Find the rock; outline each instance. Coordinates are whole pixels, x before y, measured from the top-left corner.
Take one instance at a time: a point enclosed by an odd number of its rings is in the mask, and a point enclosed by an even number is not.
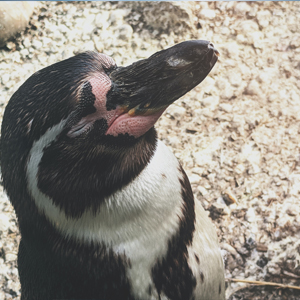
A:
[[[220,97],[223,99],[229,99],[233,97],[234,93],[232,88],[228,80],[226,80],[222,78],[221,78],[216,81],[216,85],[220,90]]]
[[[248,13],[251,9],[251,8],[247,3],[243,2],[238,2],[234,9],[235,13],[245,16],[247,12]]]
[[[189,176],[188,177],[191,184],[199,184],[199,182],[201,178],[199,175],[196,174],[192,174]]]
[[[200,17],[205,19],[209,19],[211,20],[215,18],[216,16],[216,14],[214,10],[210,9],[202,9],[200,12]]]
[[[273,263],[269,263],[267,268],[268,272],[269,273],[273,275],[277,275],[277,276],[281,274],[281,269],[278,265]]]
[[[201,195],[205,197],[206,195],[207,197],[208,193],[207,189],[201,186],[198,186],[197,189],[201,194]]]
[[[219,97],[211,96],[207,97],[206,97],[201,100],[202,105],[206,107],[208,107],[212,110],[214,110],[217,106],[219,103]]]
[[[125,41],[129,41],[131,39],[133,32],[133,31],[132,27],[128,24],[126,24],[119,26],[116,30],[116,37],[120,39]]]
[[[235,167],[235,171],[237,174],[241,174],[244,173],[245,169],[246,169],[244,164],[241,163],[239,164]]]
[[[238,56],[240,52],[238,45],[235,43],[231,43],[226,49],[226,54],[227,54],[229,58],[233,58],[237,59]]]
[[[4,292],[0,290],[0,299],[5,299],[5,295],[6,296],[5,292]]]
[[[231,113],[233,109],[232,105],[228,103],[223,103],[219,105],[220,109],[227,113]]]
[[[5,255],[6,261],[7,262],[12,262],[17,260],[17,253],[8,253]]]
[[[8,229],[10,225],[10,221],[8,220],[10,220],[9,216],[5,214],[0,212],[0,232],[6,232]]]
[[[192,3],[188,2],[139,2],[138,5],[143,7],[143,11],[145,23],[149,26],[153,27],[154,29],[174,32],[188,33],[188,31],[195,31],[193,15],[192,10]]]
[[[251,207],[247,210],[245,217],[246,220],[251,223],[254,222],[255,222],[256,218],[256,216],[255,209]]]
[[[222,197],[225,203],[228,205],[232,204],[237,203],[237,199],[234,193],[228,188],[228,189],[223,192],[222,193]]]
[[[257,15],[256,15],[258,23],[261,27],[266,27],[270,24],[269,23],[271,17],[271,13],[267,10],[265,10],[257,12]]]
[[[201,167],[207,165],[211,160],[211,153],[208,153],[210,152],[203,150],[205,151],[198,151],[193,154],[195,161],[196,165]]]
[[[290,46],[293,48],[300,48],[300,35],[295,35],[292,39],[290,43]]]
[[[186,113],[186,109],[184,108],[185,107],[179,106],[175,104],[175,105],[168,107],[167,112],[168,113],[175,118],[181,117],[182,116]]]
[[[246,94],[251,95],[259,95],[261,94],[261,90],[259,84],[256,80],[251,80],[247,87],[245,91]]]
[[[240,27],[240,31],[241,33],[246,35],[252,32],[257,32],[259,29],[258,24],[252,20],[244,20],[246,21],[241,21],[240,24],[236,25]]]
[[[213,219],[215,219],[221,216],[222,215],[229,215],[230,212],[226,204],[222,204],[216,202],[211,204],[209,209],[210,211],[210,217]]]
[[[124,11],[122,10],[114,10],[116,11],[112,11],[109,17],[108,21],[110,24],[111,25],[115,25],[119,26],[123,25],[124,22],[123,21]],[[97,22],[99,22],[98,19]]]
[[[25,29],[29,22],[29,20],[34,10],[37,5],[36,2],[30,2],[26,1],[22,2],[5,1],[0,3],[0,47],[3,47],[5,45],[6,41],[15,36],[15,34]]]
[[[242,81],[242,77],[241,73],[237,72],[230,72],[227,76],[228,79],[230,83],[233,87],[239,87],[241,85]]]

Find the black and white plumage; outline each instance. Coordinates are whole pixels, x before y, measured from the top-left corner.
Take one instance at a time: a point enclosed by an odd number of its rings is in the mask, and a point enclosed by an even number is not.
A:
[[[204,41],[187,41],[156,53],[147,59],[139,61],[127,67],[117,67],[113,59],[103,54],[86,52],[43,69],[31,76],[13,95],[6,108],[2,126],[2,168],[4,185],[17,214],[22,239],[19,248],[18,263],[22,292],[22,300],[49,299],[160,300],[225,300],[223,265],[214,228],[202,207],[193,197],[188,178],[173,154],[157,137],[153,126],[166,107],[197,85],[206,77],[216,62],[218,53],[210,42]]]

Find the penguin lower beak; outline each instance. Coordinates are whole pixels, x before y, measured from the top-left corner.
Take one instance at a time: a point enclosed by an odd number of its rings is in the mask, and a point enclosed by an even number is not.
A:
[[[172,47],[158,52],[146,59],[138,61],[126,67],[118,67],[108,74],[112,82],[112,87],[107,96],[107,109],[110,110],[119,107],[131,116],[142,115],[152,115],[167,108],[172,103],[203,81],[218,60],[219,53],[209,41],[197,40],[191,40],[176,45]]]

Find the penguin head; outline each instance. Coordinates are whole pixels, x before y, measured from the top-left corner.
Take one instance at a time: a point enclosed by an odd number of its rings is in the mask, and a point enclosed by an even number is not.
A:
[[[210,42],[194,40],[181,43],[170,48],[156,53],[147,59],[141,60],[126,67],[118,67],[112,58],[106,55],[93,52],[86,52],[57,63],[38,71],[27,80],[13,96],[8,105],[6,111],[15,130],[19,127],[28,140],[36,140],[50,128],[62,121],[61,134],[71,139],[79,139],[91,136],[100,138],[106,136],[119,137],[123,135],[131,136],[136,139],[145,134],[154,124],[167,107],[176,100],[201,82],[208,74],[216,62],[218,53]]]
[[[37,186],[55,202],[62,207],[68,198],[69,206],[80,210],[81,202],[84,207],[94,197],[99,197],[99,193],[104,197],[128,182],[142,170],[151,157],[155,148],[156,135],[153,126],[160,116],[169,105],[201,82],[208,74],[216,62],[218,53],[210,42],[197,40],[184,42],[125,67],[118,67],[112,58],[95,52],[86,52],[54,64],[35,73],[17,90],[8,103],[4,114],[2,128],[2,166],[4,185],[10,195],[17,193],[15,187],[28,185],[30,174],[33,169],[38,182]]]

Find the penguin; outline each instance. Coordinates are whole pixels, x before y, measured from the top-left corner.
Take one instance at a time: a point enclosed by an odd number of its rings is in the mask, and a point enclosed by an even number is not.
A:
[[[199,40],[189,40],[158,52],[146,59],[140,60],[126,67],[117,66],[112,58],[104,54],[93,52],[85,52],[49,66],[33,74],[12,96],[5,110],[1,131],[2,169],[4,187],[16,212],[21,236],[18,254],[18,268],[21,286],[21,300],[85,299],[112,300],[225,300],[224,271],[216,231],[199,201],[195,201],[187,175],[169,148],[158,140],[154,124],[169,105],[203,81],[218,60],[219,53],[209,41]]]

